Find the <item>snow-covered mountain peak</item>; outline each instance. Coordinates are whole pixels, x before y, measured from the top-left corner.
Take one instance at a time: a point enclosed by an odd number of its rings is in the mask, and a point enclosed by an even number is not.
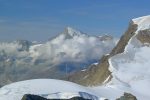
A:
[[[144,16],[132,19],[133,23],[138,25],[138,30],[142,30],[149,29],[150,27],[150,15],[146,16]]]
[[[64,32],[63,33],[72,37],[75,36],[77,36],[86,35],[81,32],[77,30],[70,27],[66,27]]]

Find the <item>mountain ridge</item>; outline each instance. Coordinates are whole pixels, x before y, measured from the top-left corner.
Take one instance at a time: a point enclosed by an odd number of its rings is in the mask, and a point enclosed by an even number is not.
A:
[[[79,84],[85,85],[89,85],[91,84],[96,85],[103,84],[103,82],[109,77],[110,79],[108,80],[110,80],[112,76],[111,77],[111,72],[109,70],[109,64],[108,60],[110,57],[119,53],[122,53],[127,43],[127,41],[131,38],[130,34],[131,35],[134,35],[129,33],[134,33],[134,32],[136,29],[137,25],[133,26],[132,27],[133,22],[131,21],[127,30],[124,34],[120,39],[117,45],[117,46],[114,47],[110,53],[111,54],[104,55],[101,59],[98,65],[96,66],[98,67],[92,67],[88,70],[92,71],[90,75],[92,75],[86,78],[88,80],[86,81],[85,79],[85,83],[83,79],[80,83],[79,81]],[[72,75],[70,79],[70,80],[74,82],[75,79],[73,79],[75,78],[71,79],[74,75]],[[93,78],[92,78],[93,76],[97,78],[95,78],[96,80],[92,80],[90,83],[91,78],[93,79],[95,79]],[[77,82],[78,84],[78,79],[77,78]],[[88,74],[91,72],[87,72]],[[129,36],[127,36],[128,34],[129,34]],[[121,41],[123,40],[124,42]],[[99,74],[101,75],[96,75]],[[84,71],[83,73],[85,73]],[[127,37],[129,38],[126,38]],[[79,76],[80,78],[80,75]]]
[[[150,90],[149,85],[150,83],[149,78],[150,67],[149,69],[150,60],[149,62],[150,56],[148,55],[150,52],[150,16],[146,16],[134,19],[131,20],[128,28],[127,31],[123,34],[118,43],[112,50],[110,54],[108,54],[101,58],[100,62],[95,66],[91,67],[83,72],[79,72],[74,74],[75,75],[70,76],[70,81],[71,81],[87,86],[93,86],[106,85],[111,87],[115,87],[127,92],[134,94],[139,100],[149,100],[150,97],[148,93],[146,93]],[[142,86],[142,91],[141,89]]]

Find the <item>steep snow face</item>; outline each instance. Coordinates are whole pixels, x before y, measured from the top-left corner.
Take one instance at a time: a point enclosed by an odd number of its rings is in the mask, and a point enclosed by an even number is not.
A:
[[[137,35],[140,34],[140,31],[146,30],[150,30],[150,16],[145,16],[143,17],[137,18],[132,20],[133,22],[133,24],[137,24],[138,26],[137,30],[136,30],[135,34],[129,41],[125,48],[124,52],[120,54],[118,54],[110,58],[109,61],[110,67],[109,67],[112,72],[113,78],[111,82],[108,84],[118,86],[119,88],[125,91],[128,91],[132,93],[140,100],[149,100],[150,96],[149,92],[150,88],[149,86],[150,84],[150,66],[149,68],[150,62],[150,47],[147,45],[145,45],[142,43],[137,39]],[[148,34],[146,33],[141,33],[143,34]]]

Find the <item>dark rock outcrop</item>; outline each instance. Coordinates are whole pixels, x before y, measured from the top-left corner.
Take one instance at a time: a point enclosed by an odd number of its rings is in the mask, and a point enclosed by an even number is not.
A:
[[[144,44],[145,43],[150,43],[150,30],[148,28],[147,30],[143,30],[139,31],[138,35],[136,36],[139,41]]]
[[[68,99],[47,99],[43,97],[37,95],[25,94],[21,100],[91,100],[89,99],[85,99],[81,97],[75,97]]]
[[[124,95],[117,99],[115,100],[137,100],[137,98],[133,95],[129,93],[124,93]]]
[[[25,94],[22,98],[21,100],[49,100],[47,99],[37,95]]]

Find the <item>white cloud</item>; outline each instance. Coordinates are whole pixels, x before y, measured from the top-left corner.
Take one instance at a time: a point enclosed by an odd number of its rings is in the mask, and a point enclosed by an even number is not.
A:
[[[55,63],[56,62],[63,62],[67,61],[80,62],[87,62],[87,61],[95,59],[96,60],[100,59],[101,56],[105,54],[110,52],[111,50],[115,45],[115,40],[110,39],[110,40],[105,41],[101,41],[99,37],[88,36],[83,34],[72,36],[74,37],[69,36],[69,34],[65,33],[60,35],[54,39],[45,43],[45,44],[38,45],[30,48],[31,54],[31,56],[38,59],[38,58],[43,59],[51,59],[51,62]]]
[[[105,41],[102,41],[99,39],[104,37],[96,37],[90,36],[83,34],[78,31],[71,29],[69,30],[72,30],[68,33],[63,33],[61,34],[57,37],[45,43],[39,44],[37,44],[30,46],[29,51],[17,51],[24,45],[28,45],[26,44],[18,44],[17,42],[9,43],[1,43],[0,46],[0,51],[4,50],[6,54],[15,56],[16,58],[21,56],[25,58],[25,57],[29,58],[32,57],[33,59],[32,63],[33,62],[36,60],[45,60],[50,64],[54,64],[58,63],[59,64],[63,62],[87,62],[91,60],[96,60],[100,59],[100,57],[107,53],[109,53],[116,43],[116,40],[110,39],[109,39]]]

